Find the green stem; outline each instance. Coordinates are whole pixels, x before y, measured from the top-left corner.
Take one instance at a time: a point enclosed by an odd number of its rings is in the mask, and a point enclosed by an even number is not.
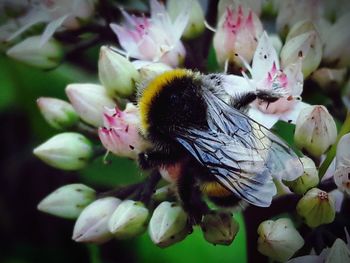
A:
[[[89,253],[90,263],[102,263],[102,261],[100,255],[100,251],[99,247],[95,245],[90,244],[88,245],[87,246]]]
[[[333,160],[336,154],[337,145],[341,137],[347,133],[349,133],[350,131],[350,111],[348,111],[347,114],[346,118],[340,130],[335,143],[332,146],[330,150],[329,150],[325,160],[324,161],[321,165],[319,169],[319,176],[320,180],[322,179],[327,170],[329,166]]]

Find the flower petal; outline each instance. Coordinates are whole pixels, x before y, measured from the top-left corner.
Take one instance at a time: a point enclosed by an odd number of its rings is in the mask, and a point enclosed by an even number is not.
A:
[[[248,116],[260,124],[264,126],[269,129],[278,121],[279,117],[278,115],[274,114],[268,114],[264,113],[259,110],[255,108],[251,107],[248,111]]]
[[[301,110],[302,110],[307,107],[312,106],[304,102],[299,101],[298,103],[297,101],[290,111],[287,112],[280,116],[280,119],[286,122],[292,123],[295,124]]]
[[[59,27],[61,27],[61,26],[70,15],[71,14],[67,14],[63,16],[50,22],[46,27],[42,35],[41,40],[39,45],[42,46],[50,39]]]
[[[278,56],[277,55],[276,51],[271,43],[266,31],[265,31],[259,39],[257,48],[254,54],[252,66],[252,78],[256,80],[260,80],[267,77],[268,72],[269,72],[275,63],[276,67],[276,70],[280,69]]]

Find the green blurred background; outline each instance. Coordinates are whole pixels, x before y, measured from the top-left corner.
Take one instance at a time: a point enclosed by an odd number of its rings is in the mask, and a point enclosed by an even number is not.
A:
[[[100,246],[75,243],[71,238],[74,222],[41,213],[36,208],[39,201],[55,189],[65,184],[79,182],[86,184],[96,189],[109,189],[121,184],[125,184],[142,180],[143,176],[132,161],[109,156],[111,163],[107,165],[103,163],[102,159],[97,159],[85,169],[79,172],[65,172],[47,166],[32,155],[32,149],[58,132],[50,127],[45,122],[36,106],[36,99],[41,96],[54,97],[66,99],[64,91],[65,86],[70,83],[98,82],[96,66],[98,47],[89,51],[86,56],[88,60],[85,68],[79,67],[65,63],[54,70],[44,71],[17,63],[9,59],[5,55],[0,55],[0,150],[0,233],[1,237],[0,256],[0,262],[8,263],[33,262],[91,262],[95,263],[104,262],[208,262],[247,262],[245,229],[241,215],[236,215],[236,219],[240,222],[240,231],[233,244],[227,247],[211,245],[204,240],[200,229],[195,229],[194,233],[180,243],[165,249],[160,249],[153,244],[146,233],[137,239],[122,241],[114,240]]]

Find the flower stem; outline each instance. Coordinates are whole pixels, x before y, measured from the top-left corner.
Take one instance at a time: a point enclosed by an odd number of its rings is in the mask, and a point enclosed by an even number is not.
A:
[[[336,154],[337,145],[341,137],[347,133],[349,133],[350,131],[350,111],[348,111],[347,114],[346,118],[340,130],[335,143],[332,146],[330,150],[329,150],[325,160],[324,160],[319,169],[319,175],[320,181],[321,181],[329,166],[333,160]]]

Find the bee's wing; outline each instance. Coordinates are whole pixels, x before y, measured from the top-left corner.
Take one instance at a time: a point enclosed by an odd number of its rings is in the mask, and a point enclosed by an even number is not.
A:
[[[208,130],[192,129],[181,130],[176,131],[176,139],[181,144],[203,165],[217,178],[219,182],[234,194],[250,203],[259,206],[269,206],[273,197],[276,193],[276,189],[272,180],[272,176],[281,173],[287,173],[286,178],[292,178],[297,177],[302,173],[303,169],[302,165],[299,159],[291,149],[280,139],[268,130],[226,104],[211,93],[207,91],[204,96],[208,104]]]
[[[222,185],[234,194],[252,204],[265,207],[270,205],[272,198],[276,193],[276,189],[268,170],[264,167],[265,161],[254,149],[247,148],[243,145],[226,134],[203,130],[189,129],[190,130],[177,131],[177,141],[181,144],[203,165],[208,168],[211,174],[215,176]]]
[[[272,176],[277,179],[281,179],[289,181],[294,180],[300,176],[304,171],[302,163],[294,151],[280,138],[263,126],[237,110],[228,105],[208,91],[204,90],[203,95],[208,105],[208,124],[211,130],[221,133],[227,134],[235,140],[241,142],[245,147],[258,150],[261,155],[265,155],[266,166],[269,170]]]

